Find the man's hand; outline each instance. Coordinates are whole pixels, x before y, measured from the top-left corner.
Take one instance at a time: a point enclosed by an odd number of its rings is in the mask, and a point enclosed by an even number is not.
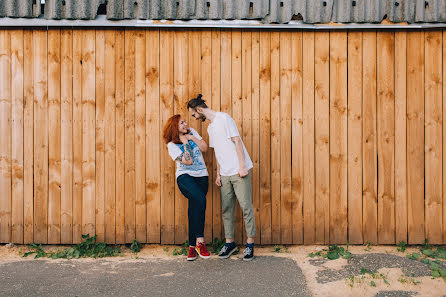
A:
[[[218,174],[215,182],[217,186],[221,187],[221,176],[219,175]]]
[[[239,170],[239,177],[243,178],[244,177],[248,175],[248,171],[245,167],[241,167]]]

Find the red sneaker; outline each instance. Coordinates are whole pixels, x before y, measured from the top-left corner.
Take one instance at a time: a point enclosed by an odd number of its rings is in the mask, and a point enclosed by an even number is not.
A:
[[[199,242],[195,248],[195,249],[198,253],[200,257],[205,259],[210,258],[210,254],[206,247],[205,243],[203,242]]]
[[[195,247],[191,247],[190,245],[187,259],[188,261],[192,261],[196,259],[197,259],[197,254],[195,250]]]

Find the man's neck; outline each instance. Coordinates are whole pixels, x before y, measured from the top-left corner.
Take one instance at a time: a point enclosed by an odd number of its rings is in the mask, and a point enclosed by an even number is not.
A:
[[[203,110],[203,114],[204,114],[206,118],[210,120],[210,122],[213,122],[216,116],[216,112],[208,108],[207,108]]]

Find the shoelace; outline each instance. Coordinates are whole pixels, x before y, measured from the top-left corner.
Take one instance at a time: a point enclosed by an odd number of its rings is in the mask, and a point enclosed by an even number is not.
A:
[[[245,256],[251,253],[252,252],[252,248],[248,247],[246,247],[246,249],[244,251],[244,256]]]
[[[220,253],[218,254],[221,254],[226,253],[226,252],[228,248],[226,245],[224,245]]]

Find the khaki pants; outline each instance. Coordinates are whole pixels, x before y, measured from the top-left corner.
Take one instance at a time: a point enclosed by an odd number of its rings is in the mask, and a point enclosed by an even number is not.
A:
[[[237,199],[242,210],[244,220],[245,224],[247,237],[255,237],[256,233],[254,213],[252,203],[252,187],[251,183],[252,175],[252,170],[249,170],[249,174],[241,179],[238,175],[228,176],[221,176],[221,194],[222,216],[224,225],[225,235],[226,238],[234,238],[234,228],[235,206],[236,199]]]

